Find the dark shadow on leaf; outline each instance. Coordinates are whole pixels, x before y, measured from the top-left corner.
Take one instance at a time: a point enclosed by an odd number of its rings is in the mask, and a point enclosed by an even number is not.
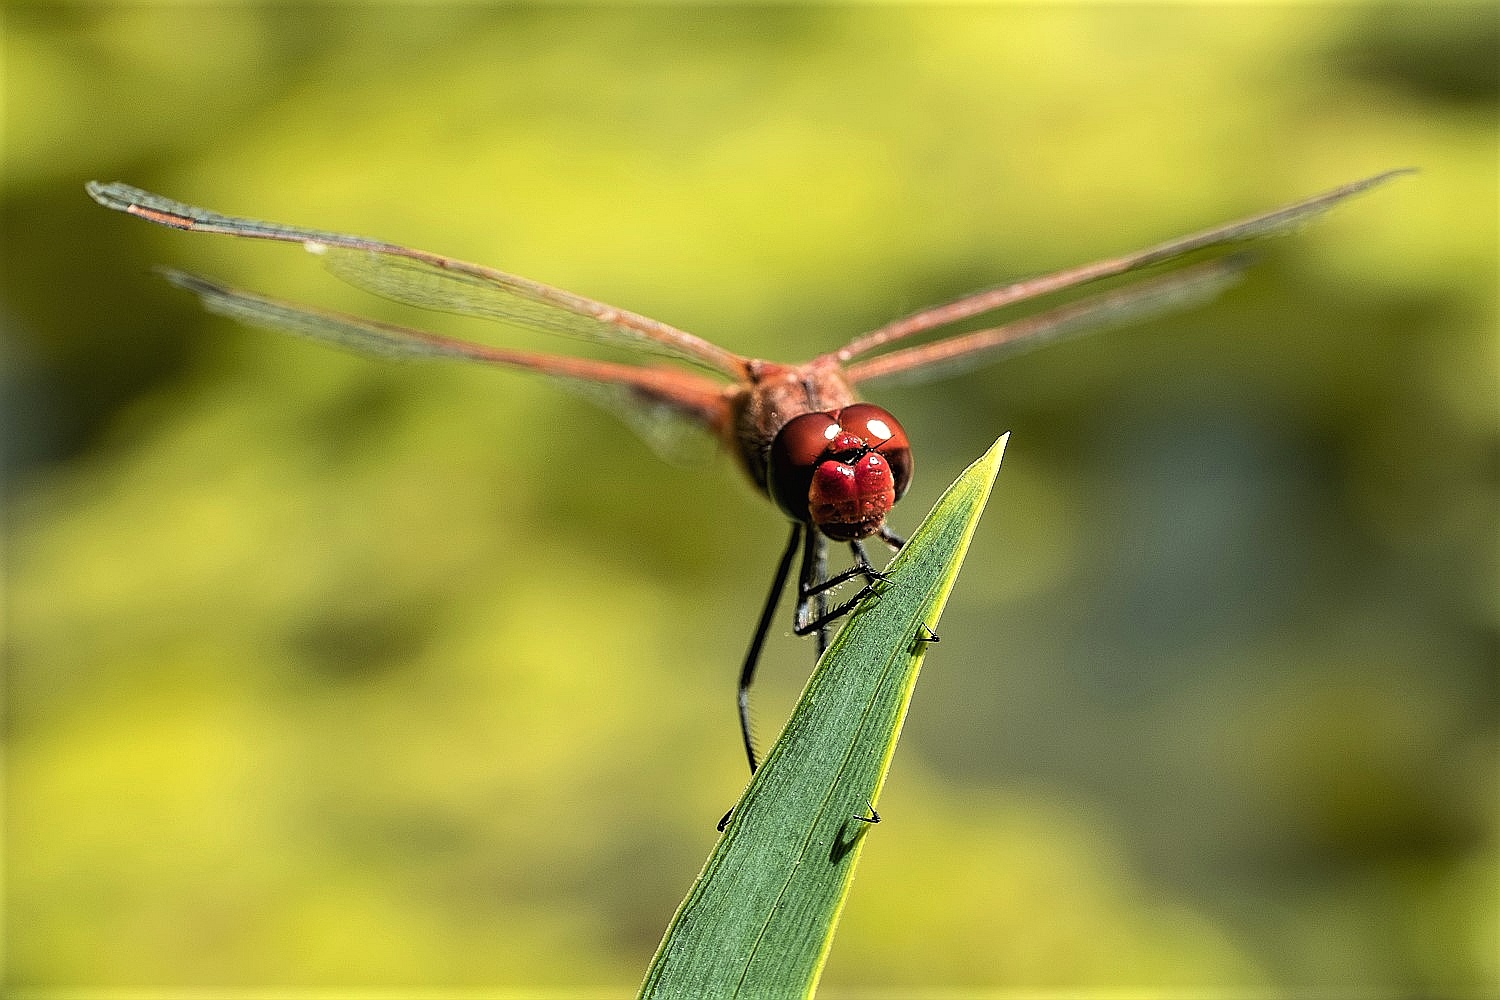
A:
[[[835,836],[830,852],[830,862],[834,864],[840,863],[867,832],[871,824],[852,816],[841,824]]]

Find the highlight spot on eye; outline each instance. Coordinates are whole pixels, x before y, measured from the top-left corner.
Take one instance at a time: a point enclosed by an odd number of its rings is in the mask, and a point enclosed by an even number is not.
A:
[[[893,433],[887,424],[882,420],[875,418],[867,421],[866,426],[868,430],[881,439],[888,440],[893,436]]]

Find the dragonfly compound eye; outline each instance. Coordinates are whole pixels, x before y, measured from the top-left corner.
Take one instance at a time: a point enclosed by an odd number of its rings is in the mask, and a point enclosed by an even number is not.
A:
[[[837,413],[837,420],[844,431],[862,439],[889,462],[894,480],[895,500],[899,500],[910,485],[913,467],[910,445],[906,433],[895,417],[881,407],[866,403],[859,403],[844,408]]]

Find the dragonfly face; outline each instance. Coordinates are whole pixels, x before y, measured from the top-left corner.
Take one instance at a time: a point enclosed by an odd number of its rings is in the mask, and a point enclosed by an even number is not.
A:
[[[876,405],[860,403],[832,411],[805,413],[786,423],[772,443],[768,479],[770,496],[788,516],[806,523],[834,541],[849,542],[877,534],[891,508],[910,485],[913,463],[905,431],[891,414]]]

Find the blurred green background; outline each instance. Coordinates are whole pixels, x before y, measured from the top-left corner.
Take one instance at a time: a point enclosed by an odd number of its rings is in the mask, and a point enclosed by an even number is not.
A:
[[[1140,246],[1293,200],[1391,166],[1422,169],[1272,246],[1244,285],[1194,313],[1053,347],[949,382],[880,392],[918,448],[917,484],[892,523],[909,532],[943,487],[1004,429],[1015,432],[996,491],[926,669],[824,982],[828,990],[1206,989],[1423,996],[1493,995],[1497,973],[1497,718],[1496,13],[1493,5],[1350,5],[491,9],[474,6],[8,5],[3,12],[7,703],[5,910],[8,987],[505,987],[629,995],[745,779],[732,708],[735,673],[785,528],[723,455],[692,468],[664,463],[615,419],[544,384],[478,367],[363,359],[211,318],[148,270],[169,263],[277,294],[407,322],[413,314],[340,285],[297,250],[164,231],[97,208],[82,193],[86,179],[122,180],[225,211],[380,237],[506,268],[660,318],[752,356],[797,361],[940,298]],[[768,744],[806,677],[812,655],[781,623],[763,664],[757,715]],[[555,350],[543,337],[428,315],[441,331]]]

